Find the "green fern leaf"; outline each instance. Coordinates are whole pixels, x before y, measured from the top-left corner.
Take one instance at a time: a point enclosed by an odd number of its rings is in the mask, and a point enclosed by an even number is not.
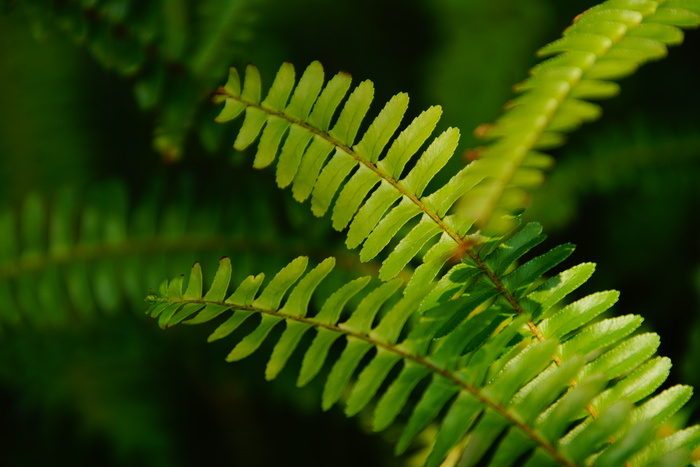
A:
[[[321,89],[325,75],[320,64],[314,62],[304,72],[296,87],[292,66],[286,63],[279,71],[266,98],[261,101],[259,73],[252,65],[248,66],[242,87],[237,71],[231,70],[227,84],[220,88],[215,100],[225,105],[216,121],[223,122],[236,118],[245,108],[245,117],[234,146],[242,151],[260,137],[253,167],[261,168],[271,164],[278,156],[277,181],[281,188],[291,184],[294,197],[300,202],[311,196],[311,210],[319,216],[332,209],[333,226],[339,230],[349,226],[347,244],[351,249],[362,245],[361,260],[368,261],[380,254],[406,228],[409,234],[385,261],[381,274],[383,281],[393,278],[427,246],[436,248],[423,257],[430,261],[419,271],[422,278],[433,279],[456,249],[466,249],[469,242],[463,238],[471,225],[454,225],[445,214],[462,194],[481,180],[478,170],[464,170],[442,188],[424,197],[424,192],[431,181],[449,159],[457,147],[459,132],[452,127],[433,140],[419,157],[415,157],[431,136],[441,115],[440,107],[432,107],[419,115],[396,135],[408,106],[408,96],[403,93],[397,94],[383,108],[361,136],[357,134],[373,100],[373,84],[368,81],[361,82],[340,105],[350,87],[350,77],[343,73],[336,75]],[[406,170],[412,160],[413,167]]]
[[[699,2],[692,0],[679,3],[672,1],[609,0],[582,13],[560,38],[537,51],[540,57],[555,56],[531,69],[529,78],[517,86],[516,90],[522,94],[511,102],[508,110],[494,125],[482,127],[479,133],[486,138],[495,141],[480,153],[481,160],[493,162],[485,168],[487,176],[478,189],[466,194],[460,203],[460,212],[479,226],[495,232],[508,232],[513,226],[512,213],[527,206],[531,189],[540,184],[543,177],[537,174],[541,170],[528,167],[527,160],[535,150],[559,146],[564,142],[564,133],[574,130],[583,123],[600,118],[601,107],[586,100],[608,98],[618,94],[618,85],[612,82],[634,73],[644,62],[661,59],[667,55],[667,46],[679,44],[683,38],[682,28],[694,28],[700,26]]]
[[[219,203],[221,191],[198,188],[197,194],[208,206],[191,210],[194,186],[189,186],[183,181],[167,185],[154,181],[154,188],[145,192],[138,201],[130,201],[125,185],[111,182],[90,190],[80,190],[67,187],[50,196],[29,195],[20,206],[0,209],[0,297],[4,299],[0,308],[0,327],[10,327],[24,322],[39,326],[49,325],[66,326],[76,319],[88,320],[127,309],[142,309],[143,282],[156,283],[161,277],[190,266],[197,257],[205,260],[218,258],[227,251],[234,251],[242,262],[268,263],[273,269],[286,260],[280,256],[280,248],[296,253],[300,244],[313,236],[319,246],[325,242],[327,230],[299,235],[287,229],[283,243],[271,240],[280,227],[258,214],[273,203],[268,195],[261,194],[243,209],[236,205]],[[174,317],[162,316],[162,322],[187,320],[193,317],[207,321],[227,309],[210,303],[200,314],[194,304]],[[233,268],[225,272],[223,268],[204,298],[210,302],[225,301]],[[264,276],[248,279],[233,299],[237,304],[254,296]],[[360,266],[363,272],[377,270],[377,265],[366,269],[352,256],[343,261],[346,267]],[[195,297],[202,291],[190,288],[186,292],[188,297]],[[306,310],[306,304],[302,300],[297,308]],[[236,190],[247,191],[249,187],[243,184]],[[169,191],[179,191],[180,195],[174,196]],[[251,236],[252,225],[257,235]],[[235,280],[243,279],[235,272]]]
[[[215,294],[202,296],[200,265],[195,265],[186,288],[181,277],[163,285],[158,296],[151,296],[150,314],[168,326],[181,321],[179,314],[191,315],[194,308],[208,320],[215,318],[208,306],[222,307],[230,315],[209,338],[224,338],[255,314],[261,320],[239,336],[227,360],[236,360],[252,354],[283,321],[286,329],[278,336],[265,372],[268,379],[276,378],[294,351],[306,345],[297,381],[300,387],[319,374],[328,360],[335,360],[325,383],[322,405],[327,410],[348,390],[345,411],[350,416],[373,404],[373,427],[381,430],[397,422],[402,412],[409,413],[396,449],[403,452],[413,438],[434,420],[441,426],[426,465],[436,466],[464,439],[464,465],[477,465],[491,446],[495,450],[486,465],[508,465],[521,454],[530,456],[527,465],[577,465],[590,459],[612,465],[635,457],[650,462],[685,455],[700,442],[695,429],[654,441],[656,428],[688,400],[689,388],[678,385],[634,407],[654,393],[669,373],[669,359],[654,357],[659,341],[655,334],[630,335],[642,322],[636,315],[593,321],[616,301],[617,293],[598,293],[555,311],[556,305],[591,275],[592,265],[582,264],[541,283],[541,274],[559,262],[563,250],[557,248],[515,268],[523,254],[541,240],[539,226],[525,226],[521,232],[501,241],[484,257],[506,278],[514,274],[519,279],[500,283],[517,290],[534,314],[507,312],[511,305],[482,270],[463,262],[437,282],[399,295],[401,281],[396,279],[368,289],[369,277],[355,279],[335,290],[318,312],[310,313],[310,298],[334,266],[330,259],[306,273],[306,258],[298,258],[280,271],[259,293],[260,280],[249,278],[224,302],[221,288],[231,274],[229,259],[223,258],[214,281]],[[345,345],[339,356],[330,351],[338,340]],[[301,338],[312,331],[316,335],[309,342]],[[205,322],[196,316],[185,323]]]
[[[279,307],[249,308],[231,307],[232,314],[215,332],[216,338],[225,337],[253,314],[263,314],[258,324],[235,344],[241,358],[258,348],[276,325],[284,320],[290,330],[281,348],[294,350],[304,333],[313,329],[316,335],[305,353],[297,384],[304,385],[319,373],[331,354],[331,346],[340,340],[346,345],[328,377],[322,403],[325,410],[341,398],[345,387],[358,374],[347,401],[346,414],[354,415],[378,398],[373,425],[381,429],[393,424],[403,409],[410,414],[396,449],[403,451],[413,437],[435,419],[440,427],[427,464],[436,466],[464,439],[466,464],[508,465],[517,457],[529,455],[525,465],[573,465],[566,443],[581,435],[588,440],[585,449],[571,453],[585,462],[614,465],[643,453],[661,419],[658,415],[629,407],[654,393],[668,374],[668,359],[653,357],[659,343],[655,335],[630,336],[642,322],[636,315],[593,321],[617,299],[616,293],[598,293],[559,309],[559,303],[592,274],[593,264],[580,265],[543,282],[539,279],[572,253],[571,245],[562,245],[519,265],[521,257],[543,240],[540,226],[530,224],[506,239],[468,234],[474,227],[497,233],[513,230],[512,212],[525,206],[528,190],[542,182],[542,171],[552,160],[538,151],[562,144],[564,133],[600,116],[600,108],[585,99],[608,97],[618,90],[612,81],[631,73],[643,62],[665,56],[667,44],[677,43],[680,30],[665,26],[694,24],[694,13],[664,2],[612,0],[583,14],[560,40],[541,50],[540,54],[557,56],[536,68],[505,116],[487,132],[496,142],[444,186],[425,196],[423,192],[457,146],[457,131],[449,130],[434,140],[416,161],[414,157],[430,138],[441,112],[436,106],[425,111],[395,136],[407,107],[407,97],[401,93],[390,100],[364,133],[358,135],[373,98],[373,85],[365,80],[340,105],[351,86],[346,74],[337,75],[323,89],[324,71],[314,62],[295,87],[290,65],[283,66],[264,100],[258,71],[249,65],[243,87],[235,71],[215,99],[226,104],[218,120],[226,121],[246,111],[235,145],[240,151],[259,139],[254,167],[269,166],[278,156],[277,179],[281,187],[291,184],[294,197],[301,202],[311,196],[312,211],[319,216],[329,210],[336,229],[348,228],[346,244],[352,248],[362,245],[361,260],[371,260],[393,244],[378,274],[381,280],[391,279],[423,251],[423,260],[401,298],[393,300],[376,324],[370,319],[395,290],[388,288],[362,293],[368,278],[347,283],[330,297],[319,313],[301,318],[279,313]],[[351,313],[347,323],[363,324],[354,332],[338,321],[350,297],[357,295],[368,305]],[[617,427],[602,444],[588,429],[603,414]],[[682,458],[693,445],[679,441],[654,460]],[[163,300],[186,311],[177,292],[165,287]],[[440,270],[454,257],[462,261],[441,277]],[[447,214],[460,197],[467,207],[456,214]],[[680,397],[666,404],[661,412],[675,413]],[[539,384],[554,388],[546,397],[536,392]],[[294,111],[286,99],[300,96]],[[488,447],[494,454],[487,460],[483,459]],[[164,306],[155,301],[153,313]],[[289,278],[299,281],[301,272]]]

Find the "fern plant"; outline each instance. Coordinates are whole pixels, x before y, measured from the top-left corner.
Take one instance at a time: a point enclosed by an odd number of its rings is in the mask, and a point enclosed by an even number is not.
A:
[[[264,99],[259,71],[249,64],[242,84],[235,68],[213,100],[225,105],[217,120],[224,123],[246,113],[234,147],[242,151],[260,137],[253,165],[261,169],[277,161],[276,179],[280,188],[290,186],[297,201],[311,200],[311,210],[318,216],[330,210],[334,228],[348,228],[346,244],[352,249],[361,245],[360,258],[367,261],[388,250],[374,286],[372,277],[359,277],[336,289],[316,312],[308,303],[334,265],[331,257],[309,270],[304,256],[292,261],[263,287],[264,276],[250,276],[229,292],[232,262],[223,257],[210,288],[204,289],[200,264],[194,264],[185,289],[183,276],[166,283],[152,296],[150,313],[162,327],[220,321],[208,340],[232,337],[237,341],[226,360],[240,360],[252,354],[272,334],[276,342],[265,373],[268,380],[277,376],[297,347],[306,347],[297,382],[306,385],[331,357],[332,367],[325,379],[322,406],[327,409],[346,396],[346,414],[353,415],[373,403],[373,429],[381,430],[404,418],[396,451],[404,451],[412,439],[433,421],[440,426],[426,464],[438,465],[451,455],[461,465],[684,465],[697,460],[700,426],[660,432],[662,425],[689,400],[692,390],[682,384],[657,392],[669,373],[670,360],[654,356],[659,344],[656,333],[633,334],[643,320],[637,315],[599,318],[618,299],[615,291],[595,293],[568,304],[564,300],[591,276],[594,266],[588,262],[546,278],[574,249],[566,244],[530,258],[527,253],[544,240],[540,226],[532,223],[517,229],[517,215],[528,204],[528,192],[540,183],[551,159],[538,151],[562,144],[563,134],[600,115],[600,108],[587,100],[610,97],[619,90],[612,81],[629,74],[646,61],[664,56],[667,45],[678,44],[684,36],[680,28],[700,25],[700,1],[610,0],[581,14],[561,39],[540,50],[541,56],[557,55],[533,69],[531,77],[517,88],[523,92],[496,123],[479,131],[494,142],[476,153],[476,159],[439,188],[429,184],[457,148],[458,130],[448,129],[428,143],[441,113],[437,106],[424,111],[395,136],[408,105],[408,95],[396,94],[363,129],[373,94],[372,82],[363,81],[349,94],[351,78],[343,72],[326,81],[320,64],[312,62],[296,83],[293,66],[283,64]],[[412,260],[418,265],[405,285],[396,277]],[[334,342],[342,341],[342,353],[330,357]]]
[[[550,59],[534,67],[501,118],[475,131],[485,146],[465,152],[470,164],[463,168],[459,130],[440,123],[440,105],[416,115],[403,92],[375,110],[371,101],[383,91],[367,80],[354,87],[347,72],[328,78],[317,61],[297,76],[291,64],[285,63],[268,89],[262,85],[267,64],[290,60],[306,63],[320,56],[328,69],[343,66],[386,83],[399,76],[414,102],[427,99],[413,84],[422,82],[453,119],[455,78],[461,96],[481,82],[490,86],[483,96],[504,94],[496,86],[524,61],[512,53],[491,69],[472,74],[460,58],[479,45],[475,57],[528,48],[545,35],[551,13],[580,7],[537,0],[525,6],[477,2],[351,2],[216,0],[175,2],[0,0],[0,9],[26,16],[36,34],[64,32],[104,67],[130,79],[145,118],[125,117],[134,124],[123,128],[111,120],[99,148],[100,164],[89,168],[93,185],[123,173],[115,185],[92,191],[49,192],[73,150],[63,146],[43,179],[22,150],[39,139],[50,149],[57,144],[50,127],[22,126],[24,105],[48,124],[75,109],[51,110],[51,98],[62,94],[45,69],[64,64],[60,56],[47,61],[11,41],[0,17],[0,61],[11,78],[0,93],[2,106],[13,110],[0,126],[2,192],[25,196],[27,179],[44,192],[0,211],[0,257],[1,393],[7,395],[0,430],[9,435],[5,460],[22,465],[46,462],[21,446],[42,445],[45,459],[60,463],[52,447],[66,442],[71,424],[56,416],[58,405],[75,406],[68,418],[85,420],[83,431],[109,438],[125,464],[139,465],[139,455],[153,443],[146,465],[245,463],[232,449],[210,449],[217,436],[245,445],[262,415],[255,413],[233,431],[227,415],[248,404],[230,405],[254,379],[238,376],[259,363],[284,406],[302,407],[318,393],[321,409],[340,406],[396,444],[397,451],[434,465],[698,465],[698,428],[687,421],[691,388],[678,384],[656,336],[637,314],[613,315],[616,291],[589,293],[594,264],[564,265],[574,248],[568,244],[542,251],[543,227],[520,219],[554,160],[544,153],[563,144],[565,134],[600,116],[600,106],[589,101],[616,95],[618,80],[683,40],[682,28],[698,26],[698,0],[610,0],[578,16],[562,37],[539,52]],[[121,86],[93,71],[74,88],[94,103],[96,120],[119,113]],[[236,136],[236,163],[258,142],[253,164],[257,169],[276,164],[276,174],[228,166],[224,159],[199,158],[188,134],[198,133],[207,153]],[[150,313],[162,328],[182,323],[202,325],[163,333],[118,311],[140,309],[145,289],[190,268],[195,257],[202,263],[149,295]],[[208,377],[220,362],[199,356],[209,348],[195,343],[208,326],[213,353],[228,345],[230,361],[244,359],[223,384]],[[152,126],[155,118],[155,145],[162,159],[149,158],[130,133]],[[71,465],[105,463],[87,447],[65,443]],[[222,109],[204,103],[231,63],[240,59],[258,62],[240,74],[232,68],[228,82],[212,95]],[[299,201],[310,200],[312,214],[330,219],[312,219],[304,206],[287,203],[285,190],[270,196],[265,182],[270,174]],[[202,179],[189,191],[170,181],[153,194],[153,179],[178,178],[181,171]],[[36,414],[21,409],[34,403],[59,434],[29,428]],[[276,447],[326,443],[303,429],[304,442],[275,438]],[[389,54],[366,49],[357,61],[345,50],[375,41]],[[13,77],[13,56],[35,64],[33,72]],[[211,120],[219,109],[218,121],[244,120],[237,134]],[[96,126],[87,124],[71,138],[83,142]],[[617,149],[590,139],[601,156]],[[203,397],[209,400],[193,409],[181,403]],[[474,120],[482,119],[475,104],[465,102]],[[354,462],[344,452],[329,463]],[[306,391],[288,391],[290,377]],[[254,461],[273,464],[264,451]],[[215,188],[211,197],[200,194],[203,186]],[[465,11],[479,17],[463,23]],[[426,21],[416,28],[412,14]],[[372,19],[383,28],[372,34]],[[665,271],[683,271],[665,262]]]
[[[155,184],[139,203],[131,203],[124,184],[114,182],[82,192],[65,188],[56,193],[49,202],[36,194],[28,196],[19,210],[5,209],[0,212],[0,235],[3,239],[0,255],[0,294],[3,304],[0,308],[0,326],[9,329],[22,322],[40,326],[65,326],[75,318],[87,320],[100,315],[114,315],[128,303],[128,308],[137,309],[143,299],[141,284],[158,281],[163,276],[189,266],[195,260],[213,260],[233,251],[240,261],[255,264],[262,260],[271,268],[282,267],[285,261],[304,251],[316,258],[321,258],[340,247],[334,247],[327,230],[305,231],[305,238],[315,238],[317,244],[327,246],[309,251],[298,236],[287,230],[284,243],[277,240],[284,227],[256,214],[275,201],[271,196],[259,195],[253,205],[255,210],[243,210],[237,205],[224,206],[217,202],[221,190],[207,190],[183,179],[176,182]],[[345,269],[369,272],[377,269],[377,265],[361,263],[345,252],[337,251]],[[204,209],[193,209],[193,197],[207,205]],[[179,195],[166,197],[164,191],[176,190]],[[294,214],[289,211],[279,215],[289,218]]]

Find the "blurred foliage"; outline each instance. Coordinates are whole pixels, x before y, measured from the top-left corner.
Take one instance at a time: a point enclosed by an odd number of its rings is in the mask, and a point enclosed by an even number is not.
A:
[[[542,0],[491,1],[459,0],[331,0],[85,1],[20,1],[0,0],[0,109],[0,206],[14,218],[30,193],[51,201],[62,186],[84,193],[111,180],[128,192],[125,219],[131,218],[153,193],[154,180],[162,181],[161,200],[147,211],[162,223],[168,203],[183,203],[182,174],[188,175],[200,207],[218,190],[230,192],[231,206],[214,207],[213,234],[235,240],[235,230],[246,226],[241,213],[270,216],[255,223],[267,225],[257,240],[271,251],[263,252],[241,243],[234,250],[250,252],[241,270],[272,270],[295,255],[294,240],[306,237],[332,251],[342,247],[336,235],[283,192],[259,188],[273,186],[271,173],[248,170],[249,154],[232,154],[226,137],[210,121],[216,112],[208,103],[208,96],[222,80],[228,66],[256,62],[268,84],[282,60],[303,66],[318,58],[329,72],[344,69],[358,80],[370,78],[378,84],[377,103],[402,90],[412,94],[411,111],[436,103],[444,107],[443,125],[458,126],[466,136],[479,124],[493,120],[528,67],[535,63],[534,50],[557,37],[575,15],[595,2]],[[0,425],[8,465],[184,465],[328,465],[398,465],[389,444],[358,429],[358,423],[333,411],[319,422],[318,387],[296,392],[283,375],[274,384],[263,383],[261,356],[229,367],[219,358],[196,358],[206,352],[222,356],[222,348],[200,344],[204,339],[192,330],[162,333],[139,321],[145,308],[124,291],[113,314],[98,309],[86,318],[68,310],[69,320],[49,324],[30,321],[5,329],[0,350],[0,394],[4,395]],[[558,163],[550,182],[534,199],[530,217],[543,223],[546,231],[580,246],[569,264],[595,260],[599,271],[580,293],[612,288],[623,291],[617,312],[641,314],[663,336],[661,352],[678,363],[670,380],[700,385],[700,326],[699,243],[694,229],[700,197],[699,93],[695,91],[700,36],[690,33],[685,45],[622,83],[622,96],[604,104],[605,118],[572,136],[570,143],[555,153]],[[197,250],[191,247],[157,272],[154,288],[161,278],[188,270]],[[207,250],[211,261],[233,251],[227,242]],[[250,209],[250,193],[272,209]],[[295,436],[315,439],[312,454]],[[462,152],[477,143],[467,136],[462,141]],[[364,267],[348,259],[346,269]]]

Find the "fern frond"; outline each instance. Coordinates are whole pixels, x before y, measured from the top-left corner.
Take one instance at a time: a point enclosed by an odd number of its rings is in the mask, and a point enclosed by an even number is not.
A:
[[[617,94],[619,87],[614,81],[632,74],[644,63],[665,57],[669,46],[681,44],[684,36],[681,28],[694,28],[700,25],[700,0],[609,0],[582,13],[564,33],[562,38],[540,49],[538,55],[542,57],[555,56],[531,69],[529,78],[515,87],[522,94],[512,101],[503,116],[494,123],[478,130],[483,137],[494,141],[479,154],[488,174],[485,181],[461,200],[459,212],[480,227],[502,233],[512,228],[512,214],[528,205],[528,191],[541,183],[543,166],[550,165],[548,157],[539,151],[558,146],[564,141],[564,134],[575,129],[585,122],[597,119],[601,113],[601,107],[588,101],[612,97]]]
[[[559,247],[507,272],[517,259],[543,240],[540,226],[530,225],[501,244],[497,239],[475,251],[464,237],[473,223],[466,221],[457,235],[450,229],[460,217],[447,215],[457,192],[466,193],[477,185],[496,161],[484,160],[469,165],[446,185],[426,198],[409,192],[381,165],[406,134],[417,131],[410,125],[392,144],[384,157],[382,149],[388,145],[406,106],[403,96],[395,96],[383,109],[364,135],[357,137],[360,122],[347,116],[365,115],[369,106],[371,88],[367,82],[360,84],[350,96],[331,130],[332,116],[349,87],[349,79],[341,74],[332,79],[318,99],[324,79],[320,65],[312,64],[302,77],[297,88],[291,64],[282,67],[267,96],[264,100],[258,70],[249,65],[243,84],[234,68],[216,100],[226,103],[218,121],[228,121],[245,112],[245,118],[235,144],[236,149],[244,149],[260,137],[254,165],[259,168],[269,165],[279,156],[277,179],[281,187],[291,184],[296,198],[301,201],[311,196],[312,210],[321,215],[333,202],[333,219],[337,229],[350,224],[347,243],[352,247],[364,243],[361,258],[374,257],[411,218],[416,206],[426,206],[429,223],[416,222],[384,263],[383,269],[393,256],[406,253],[406,263],[422,249],[427,250],[407,289],[407,296],[434,279],[450,257],[457,252],[465,253],[462,262],[444,277],[463,276],[465,282],[439,281],[433,293],[423,303],[438,303],[448,297],[456,297],[446,306],[453,312],[438,316],[444,320],[437,329],[430,329],[424,344],[429,347],[433,339],[453,333],[465,315],[455,313],[460,308],[468,313],[487,308],[496,316],[517,316],[532,342],[544,345],[552,340],[538,325],[543,316],[536,303],[528,300],[533,282],[567,257],[573,249],[569,246]],[[470,396],[463,396],[468,407],[455,409],[455,420],[467,423],[455,429],[457,421],[445,418],[444,435],[439,435],[431,462],[438,462],[470,431],[470,424],[479,418],[483,407]],[[639,326],[639,318],[629,317],[618,321],[604,321],[601,329],[591,325],[582,339],[592,347],[584,352],[573,339],[567,342],[574,354],[609,348]],[[399,448],[405,448],[409,440],[424,428],[460,390],[460,385],[443,388],[441,379],[435,393],[425,392],[428,407],[416,406]],[[376,369],[365,379],[360,375],[357,386],[370,385],[369,398],[401,358],[377,351]],[[432,372],[405,364],[407,375],[393,390],[404,403],[419,382]],[[509,424],[505,423],[486,438],[489,442],[468,441],[469,457],[478,460]],[[347,343],[347,364],[354,370],[372,346]],[[592,382],[585,399],[579,409],[595,420],[600,413],[590,401],[604,388]],[[581,307],[592,313],[579,326],[610,306],[598,306],[595,298],[567,309],[571,314]],[[358,395],[349,399],[348,411],[352,415],[369,400]],[[646,360],[656,347],[644,341],[636,349]],[[379,150],[370,150],[363,156],[361,143],[379,141]],[[559,369],[566,360],[550,355],[549,363]],[[514,335],[494,341],[495,348],[502,349]],[[325,120],[312,126],[311,117],[316,110]],[[425,247],[425,242],[442,231],[442,239]],[[308,102],[300,120],[297,108],[304,99]],[[610,341],[600,336],[607,327],[611,329]],[[577,387],[584,387],[585,378],[573,378]],[[333,403],[335,399],[324,397],[324,407]],[[324,352],[337,337],[329,336]],[[420,166],[428,158],[417,161],[413,168]],[[421,228],[425,228],[426,241],[419,241],[423,235]],[[395,230],[381,228],[397,223]],[[346,374],[340,381],[347,382],[352,375]],[[389,411],[389,423],[397,413]],[[416,119],[428,118],[429,110]],[[401,143],[408,144],[411,138],[406,136]],[[482,187],[477,186],[473,191],[477,196]],[[494,408],[500,418],[509,418]],[[317,192],[322,202],[313,201]],[[392,276],[380,274],[385,281]],[[501,452],[511,452],[510,445]],[[541,448],[551,453],[555,448]],[[337,226],[338,217],[345,221]],[[425,143],[427,134],[418,143]]]
[[[400,93],[388,102],[362,136],[357,134],[370,104],[372,85],[368,80],[359,84],[341,107],[341,101],[350,88],[350,77],[343,73],[338,74],[323,87],[324,77],[322,66],[315,62],[306,69],[296,86],[294,69],[291,64],[283,65],[264,100],[259,72],[249,64],[242,84],[236,68],[231,68],[229,79],[215,100],[225,105],[217,121],[226,122],[246,112],[235,145],[237,149],[244,149],[261,137],[253,166],[260,168],[269,165],[279,156],[277,167],[277,182],[283,188],[291,183],[294,196],[301,202],[311,196],[312,211],[320,216],[332,205],[333,226],[339,230],[349,225],[346,244],[350,247],[361,245],[360,260],[372,260],[395,239],[396,245],[383,261],[379,273],[380,280],[392,279],[415,257],[422,253],[422,262],[413,273],[405,292],[433,281],[451,259],[463,260],[472,267],[475,275],[482,274],[518,315],[525,312],[510,284],[503,283],[497,265],[484,260],[484,245],[472,248],[484,239],[466,235],[473,223],[448,212],[456,200],[484,179],[483,165],[480,161],[470,164],[455,175],[447,184],[424,196],[424,191],[455,150],[459,134],[451,128],[434,139],[408,172],[404,174],[407,162],[429,138],[439,118],[439,109],[434,106],[418,116],[392,140],[407,107],[407,96]],[[514,241],[526,235],[528,243],[539,237],[541,229],[533,224],[515,237]],[[521,269],[526,279],[547,272],[530,263],[531,270]],[[551,253],[562,261],[568,254],[566,247]],[[521,245],[526,253],[533,245]],[[528,323],[536,336],[536,325]],[[506,279],[512,282],[520,279],[514,276]],[[333,121],[336,110],[340,115]]]
[[[326,257],[333,245],[314,251],[304,247],[309,238],[316,238],[317,244],[328,244],[325,230],[317,232],[305,231],[303,242],[300,235],[285,228],[284,242],[279,240],[281,227],[269,216],[258,215],[275,202],[262,193],[244,209],[235,204],[225,206],[218,202],[221,193],[200,194],[209,202],[207,208],[192,210],[191,203],[192,190],[181,184],[182,195],[175,197],[151,190],[137,202],[131,204],[124,185],[116,182],[83,192],[67,188],[58,192],[50,201],[35,194],[27,197],[19,209],[0,209],[0,324],[6,325],[24,320],[37,324],[62,324],[77,316],[88,317],[99,311],[108,314],[116,311],[126,303],[142,308],[142,282],[158,282],[161,277],[190,266],[196,258],[216,260],[226,251],[235,251],[241,260],[255,265],[264,262],[275,268],[303,250],[316,257]],[[358,268],[368,272],[377,271],[359,264],[355,257],[342,256],[344,269]]]
[[[637,316],[597,319],[618,299],[615,292],[597,293],[563,307],[559,304],[591,275],[594,265],[582,264],[541,282],[541,273],[559,262],[563,253],[557,248],[516,267],[515,263],[538,241],[533,230],[497,245],[485,260],[504,274],[503,283],[528,307],[525,315],[514,314],[494,284],[470,264],[457,265],[439,281],[401,295],[399,279],[370,287],[370,277],[357,278],[338,288],[315,314],[307,306],[315,290],[334,267],[331,257],[306,273],[308,260],[301,256],[284,268],[263,288],[263,276],[249,276],[232,293],[228,290],[232,269],[229,258],[222,258],[211,288],[205,293],[200,264],[194,264],[185,289],[183,276],[163,284],[156,295],[149,296],[149,313],[163,328],[179,323],[199,324],[218,318],[219,324],[208,340],[231,338],[237,341],[226,360],[239,360],[253,353],[271,335],[276,341],[265,375],[268,380],[276,377],[296,350],[306,347],[297,382],[302,387],[318,374],[328,360],[334,361],[325,383],[321,405],[328,410],[349,388],[345,411],[351,417],[374,401],[373,427],[379,431],[397,422],[401,413],[408,414],[396,450],[402,452],[414,437],[435,420],[441,426],[427,463],[435,467],[464,439],[463,465],[509,465],[522,455],[530,457],[527,465],[587,465],[595,458],[597,465],[622,465],[633,457],[636,465],[648,465],[681,449],[685,455],[700,443],[697,427],[654,440],[659,426],[690,398],[691,388],[679,385],[653,396],[668,374],[670,360],[653,356],[658,346],[658,335],[646,333],[630,337],[643,321]],[[345,343],[339,356],[329,350],[336,341]],[[256,314],[260,321],[240,328]],[[284,332],[273,333],[284,322]],[[303,339],[312,329],[314,338]],[[490,447],[491,458],[483,458]]]
[[[363,261],[373,259],[394,239],[403,238],[383,262],[379,278],[386,280],[393,278],[418,254],[426,251],[415,283],[432,280],[452,255],[469,249],[474,241],[464,237],[471,225],[446,214],[458,198],[482,179],[478,164],[467,166],[443,187],[429,194],[424,194],[430,182],[452,155],[458,143],[459,132],[451,127],[432,140],[420,156],[415,156],[432,134],[442,111],[436,105],[420,114],[395,137],[408,106],[408,95],[401,93],[393,97],[377,115],[364,133],[358,134],[373,97],[373,84],[369,81],[361,82],[340,106],[350,88],[351,77],[341,72],[324,84],[324,72],[319,62],[314,62],[305,71],[295,86],[295,69],[288,63],[283,65],[264,100],[259,71],[252,64],[247,67],[243,86],[236,68],[231,68],[228,82],[220,90],[214,101],[226,103],[217,121],[226,122],[246,113],[234,147],[242,151],[260,137],[254,164],[256,168],[267,167],[278,157],[277,182],[280,187],[292,186],[293,197],[302,202],[310,197],[312,212],[320,216],[332,207],[333,227],[339,230],[349,227],[346,242],[351,249],[362,244],[360,255]]]

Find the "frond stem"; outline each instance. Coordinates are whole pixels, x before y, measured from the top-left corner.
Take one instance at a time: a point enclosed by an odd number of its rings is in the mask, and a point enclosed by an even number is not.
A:
[[[449,235],[456,242],[456,249],[465,253],[473,260],[477,267],[483,271],[507,301],[515,312],[521,315],[525,313],[515,297],[504,285],[498,277],[481,259],[473,247],[478,243],[461,236],[447,225],[437,213],[432,211],[416,196],[405,191],[398,181],[386,174],[375,164],[361,157],[349,147],[339,142],[326,132],[316,128],[303,121],[291,117],[283,112],[272,110],[261,105],[230,94],[221,86],[217,93],[229,98],[234,99],[249,107],[254,107],[268,114],[273,115],[299,126],[314,134],[325,139],[328,143],[341,150],[369,169],[376,173],[378,177],[390,184],[402,195],[410,199],[420,210],[434,221],[442,231]],[[527,324],[532,334],[541,342],[546,339],[532,320],[528,320]],[[555,355],[553,360],[557,365],[561,365],[561,360]],[[587,410],[594,416],[594,410],[590,406]],[[426,361],[426,366],[430,365]]]
[[[476,263],[477,267],[483,271],[515,311],[519,314],[523,315],[525,312],[518,302],[514,295],[509,291],[505,287],[497,276],[481,259],[474,251],[467,251],[469,257]],[[545,338],[534,322],[532,320],[528,320],[527,324],[534,336],[540,341],[544,341]],[[557,365],[562,362],[557,361]],[[554,358],[557,359],[556,355]]]
[[[227,307],[231,309],[243,310],[276,316],[283,319],[304,323],[317,328],[321,328],[363,341],[377,348],[382,348],[397,355],[405,360],[409,360],[445,378],[470,394],[486,406],[506,419],[511,424],[518,427],[529,438],[552,456],[554,460],[566,467],[576,467],[576,465],[566,458],[548,441],[541,436],[531,427],[512,414],[508,412],[507,408],[494,401],[479,391],[479,388],[460,379],[458,375],[447,369],[436,365],[420,355],[409,353],[396,345],[376,340],[367,335],[349,330],[336,325],[318,322],[310,318],[282,313],[273,309],[264,309],[252,306],[236,305],[222,301],[188,300],[172,300],[160,298],[151,298],[150,301],[155,301],[186,304],[191,303],[206,305],[210,304]]]
[[[508,291],[494,272],[493,273],[472,248],[479,243],[461,236],[447,225],[437,212],[431,210],[415,195],[407,192],[398,181],[386,174],[375,164],[363,158],[350,148],[336,140],[328,133],[312,126],[305,122],[291,117],[283,112],[273,110],[229,93],[223,87],[219,87],[217,94],[239,101],[247,107],[253,107],[287,121],[291,124],[297,125],[322,138],[335,147],[340,149],[360,163],[377,174],[377,176],[391,185],[402,195],[411,200],[420,210],[434,221],[444,233],[448,235],[455,241],[457,250],[466,253],[489,278],[512,307],[519,314],[524,314],[524,310],[517,302],[513,294]],[[544,337],[531,319],[527,325],[538,340],[543,341]]]
[[[238,96],[230,95],[223,87],[219,87],[218,93],[228,98],[234,99],[242,103],[247,107],[254,107],[270,115],[274,115],[291,123],[297,125],[318,136],[324,139],[334,147],[341,150],[369,169],[376,173],[378,177],[385,181],[395,188],[401,195],[411,200],[420,210],[434,221],[439,226],[441,230],[449,235],[455,242],[461,251],[468,251],[477,243],[461,236],[451,229],[437,213],[432,211],[416,196],[408,192],[401,186],[399,182],[384,172],[375,164],[361,157],[349,147],[341,143],[332,137],[329,133],[313,127],[306,122],[293,118],[282,112],[272,110],[256,103],[245,100]]]

